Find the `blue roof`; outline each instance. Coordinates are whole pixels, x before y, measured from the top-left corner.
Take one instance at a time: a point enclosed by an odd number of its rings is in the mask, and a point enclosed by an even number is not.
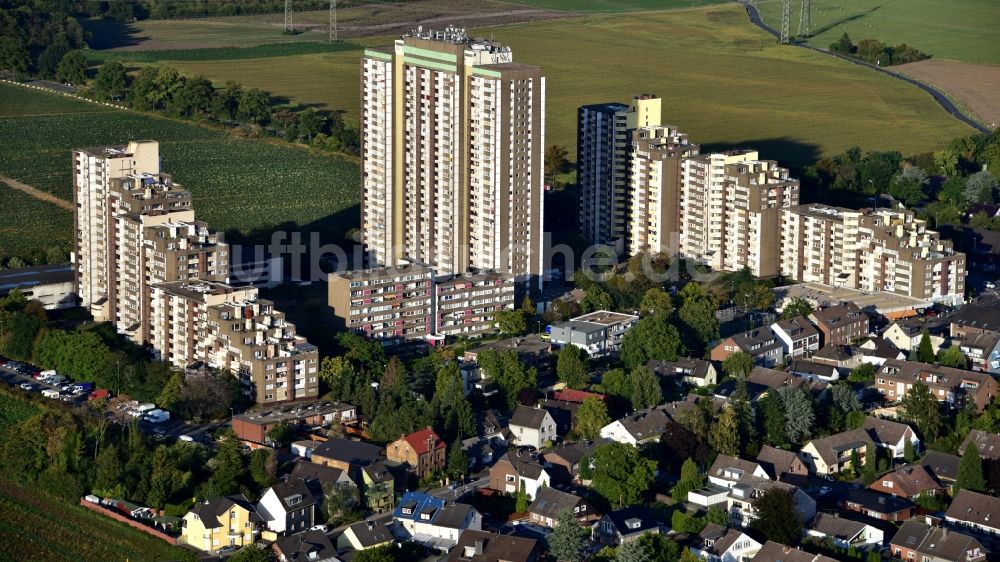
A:
[[[420,492],[407,492],[399,502],[394,511],[394,518],[418,520],[421,513],[427,509],[438,510],[445,506],[445,500]],[[408,509],[409,513],[404,514],[402,509]]]

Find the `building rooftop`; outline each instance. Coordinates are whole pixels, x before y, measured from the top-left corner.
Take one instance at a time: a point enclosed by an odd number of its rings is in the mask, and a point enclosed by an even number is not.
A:
[[[160,289],[166,293],[193,300],[204,301],[206,296],[213,296],[226,295],[242,291],[247,291],[247,288],[237,288],[227,284],[223,283],[208,281],[199,281],[184,280],[155,284],[154,288]]]
[[[603,310],[599,310],[570,319],[571,321],[592,323],[607,326],[625,323],[638,320],[638,316],[634,315],[609,311]]]
[[[72,264],[61,264],[59,265],[46,265],[0,271],[0,295],[5,295],[14,289],[29,289],[36,286],[52,284],[71,283],[74,279],[74,272]]]
[[[819,283],[811,282],[772,288],[777,303],[787,299],[802,298],[815,306],[830,306],[844,302],[851,302],[861,309],[866,310],[874,310],[882,314],[890,314],[910,310],[928,308],[934,303],[929,300],[924,300],[902,295],[883,291],[877,292],[867,292],[840,286],[836,286]]]
[[[325,416],[355,409],[353,405],[347,403],[335,401],[318,401],[316,402],[301,402],[279,406],[262,410],[250,411],[233,416],[234,419],[261,425],[270,425],[285,421],[294,421],[317,416]]]

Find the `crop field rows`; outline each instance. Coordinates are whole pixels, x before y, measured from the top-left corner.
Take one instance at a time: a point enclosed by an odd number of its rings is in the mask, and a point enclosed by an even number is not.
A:
[[[248,231],[282,223],[294,222],[301,226],[321,222],[333,229],[332,235],[338,236],[357,223],[356,213],[348,213],[334,225],[328,219],[357,204],[359,189],[357,165],[346,158],[311,153],[307,150],[279,143],[235,138],[222,131],[173,120],[124,111],[110,111],[91,114],[75,114],[83,108],[98,107],[84,102],[40,92],[31,92],[42,104],[27,103],[18,87],[0,85],[0,105],[10,114],[38,113],[38,107],[45,107],[53,114],[25,117],[7,116],[0,119],[0,138],[8,139],[0,145],[0,174],[16,179],[67,200],[71,200],[71,152],[73,148],[123,144],[136,139],[159,140],[163,169],[194,194],[196,216],[218,230]],[[40,232],[36,226],[28,232]]]
[[[39,560],[76,562],[82,561],[137,560],[176,560],[183,551],[163,541],[130,528],[123,524],[76,506],[48,497],[36,490],[28,490],[0,480],[0,537],[0,559],[22,560],[24,553],[36,553]]]

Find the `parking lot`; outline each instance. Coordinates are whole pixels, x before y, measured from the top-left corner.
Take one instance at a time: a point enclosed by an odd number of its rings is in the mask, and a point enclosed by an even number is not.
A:
[[[68,390],[74,383],[68,381],[59,386],[40,381],[35,378],[42,371],[34,367],[22,363],[3,360],[0,364],[0,380],[9,385],[18,387],[28,392],[40,393],[47,391],[59,392],[59,399],[69,404],[76,405],[87,401],[89,392],[82,392],[74,393]]]

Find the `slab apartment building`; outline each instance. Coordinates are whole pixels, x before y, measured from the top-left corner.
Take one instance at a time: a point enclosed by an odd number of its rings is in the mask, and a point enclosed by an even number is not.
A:
[[[268,302],[257,298],[256,288],[238,291],[227,285],[230,271],[229,248],[206,224],[195,220],[191,194],[159,169],[158,142],[142,141],[119,147],[77,150],[73,152],[76,241],[74,252],[75,285],[83,306],[99,321],[110,321],[118,332],[140,345],[150,344],[155,356],[183,369],[197,363],[233,371],[243,383],[245,392],[261,403],[315,397],[318,391],[318,354]],[[244,328],[212,318],[223,308],[241,307],[225,314],[246,320]],[[268,379],[288,373],[287,390],[266,389]],[[206,293],[213,295],[213,309],[204,302]],[[190,302],[176,303],[179,296],[186,296]],[[206,285],[214,288],[207,293],[200,292]],[[176,307],[164,309],[168,302]]]
[[[516,276],[519,281],[541,281],[543,251],[543,171],[545,103],[545,79],[538,67],[513,62],[510,48],[490,41],[469,38],[462,29],[449,28],[444,31],[415,30],[398,39],[392,47],[366,49],[361,61],[361,112],[360,123],[362,183],[361,231],[371,267],[421,264],[441,275],[461,274],[471,270],[495,271]]]
[[[855,210],[818,204],[792,206],[782,211],[781,274],[802,282],[818,282],[871,292],[884,291],[921,299],[957,304],[963,302],[966,260],[963,253],[955,251],[950,241],[942,240],[938,232],[928,229],[925,221],[916,218],[912,210],[872,209]]]

